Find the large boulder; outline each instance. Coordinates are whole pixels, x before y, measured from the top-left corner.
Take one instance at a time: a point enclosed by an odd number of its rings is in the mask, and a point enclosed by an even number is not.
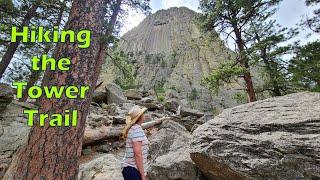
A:
[[[78,179],[83,180],[123,180],[123,177],[121,171],[121,165],[120,163],[121,161],[111,154],[106,154],[102,156],[80,165],[79,176],[78,174]]]
[[[264,100],[246,104],[225,110],[219,115],[213,119],[197,128],[194,132],[190,147],[191,147],[190,155],[192,159],[207,177],[209,179],[284,179],[320,179],[320,114],[320,93],[303,92]]]
[[[148,178],[154,180],[173,180],[177,179],[184,180],[195,180],[199,174],[197,168],[190,158],[188,148],[188,142],[190,138],[190,133],[186,131],[184,127],[176,122],[168,120],[170,121],[165,121],[158,132],[149,137],[150,147],[149,151],[150,153],[150,166],[148,169]]]
[[[6,110],[7,105],[11,103],[14,97],[13,94],[13,90],[10,86],[6,84],[0,83],[0,112],[4,110],[5,108]]]
[[[127,100],[121,88],[117,85],[113,83],[111,83],[106,86],[107,101],[109,105],[110,104],[114,103],[118,105],[119,105],[126,102]]]

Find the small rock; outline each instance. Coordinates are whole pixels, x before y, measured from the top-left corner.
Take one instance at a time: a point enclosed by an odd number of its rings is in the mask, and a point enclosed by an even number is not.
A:
[[[128,98],[126,99],[133,100],[141,100],[142,98],[142,96],[140,92],[135,89],[130,89],[125,91],[125,96]]]

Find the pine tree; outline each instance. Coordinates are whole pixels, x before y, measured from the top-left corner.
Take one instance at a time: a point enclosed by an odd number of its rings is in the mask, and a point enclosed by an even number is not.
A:
[[[249,55],[251,65],[261,69],[261,79],[263,79],[263,84],[257,92],[262,93],[267,91],[270,92],[271,96],[280,96],[286,94],[290,91],[289,83],[287,79],[287,70],[288,62],[284,59],[284,55],[291,53],[292,45],[282,45],[286,42],[298,34],[295,29],[280,28],[282,27],[276,23],[276,20],[270,20],[271,15],[274,14],[274,9],[264,16],[262,16],[255,21],[250,23],[250,27],[245,37],[250,47],[246,50]]]
[[[300,90],[308,90],[313,91],[320,92],[320,70],[319,72],[320,66],[320,41],[316,41],[307,44],[303,46],[297,48],[296,51],[295,56],[290,60],[289,69],[291,80],[294,85]]]
[[[244,34],[248,31],[248,27],[250,22],[258,17],[266,11],[271,7],[279,3],[281,0],[257,0],[253,1],[241,0],[200,0],[200,7],[203,12],[199,20],[201,24],[202,29],[206,31],[211,32],[214,34],[216,29],[218,30],[218,35],[226,35],[228,39],[234,39],[237,48],[236,49],[237,56],[234,60],[234,64],[226,63],[230,65],[229,69],[235,66],[239,66],[245,69],[242,75],[245,82],[246,87],[246,91],[248,95],[249,102],[256,101],[256,96],[250,70],[249,58],[246,52],[247,43],[244,38]],[[231,72],[235,75],[239,75],[237,70],[235,70],[237,73]],[[214,86],[220,86],[213,83]]]

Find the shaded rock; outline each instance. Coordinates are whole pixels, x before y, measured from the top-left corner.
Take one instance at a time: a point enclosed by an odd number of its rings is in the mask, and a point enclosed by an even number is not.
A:
[[[112,119],[113,124],[125,124],[126,122],[125,123],[126,120],[124,116],[112,116],[109,118],[113,118]]]
[[[107,154],[92,160],[89,162],[80,165],[80,169],[79,172],[78,179],[83,180],[121,180],[123,179],[121,171],[121,167],[120,160],[115,157],[115,156],[111,154]]]
[[[10,86],[6,84],[0,83],[0,112],[4,110],[5,108],[6,110],[7,105],[11,103],[14,97],[13,94],[13,90]]]
[[[186,107],[182,107],[180,111],[180,114],[182,117],[191,116],[201,117],[205,115],[204,113],[199,111],[195,109],[191,109]]]
[[[188,117],[184,117],[177,122],[179,122],[183,125],[185,126],[188,131],[191,131],[192,127],[195,125],[198,118],[194,116],[186,116]]]
[[[146,107],[149,111],[153,111],[158,110],[162,108],[162,105],[161,104],[151,103],[141,103],[142,106]]]
[[[108,104],[114,103],[118,105],[123,103],[127,101],[127,100],[123,93],[121,88],[117,85],[113,83],[111,83],[106,86],[106,88],[107,100]]]
[[[191,147],[191,158],[209,179],[245,179],[249,178],[256,179],[278,179],[282,180],[291,179],[320,179],[319,157],[320,149],[320,93],[303,92],[264,100],[246,104],[225,110],[219,115],[213,119],[197,128],[194,132],[190,147]]]
[[[125,91],[125,96],[128,98],[126,99],[133,100],[140,100],[142,99],[142,95],[138,90],[134,89],[130,89]]]
[[[200,126],[199,124],[196,124],[192,126],[191,131],[192,132]]]
[[[92,101],[98,104],[107,103],[108,103],[107,98],[107,94],[104,92],[95,91],[93,94]]]
[[[167,101],[166,102],[164,105],[166,109],[172,112],[176,113],[178,111],[179,105],[178,101],[174,99],[171,99]]]
[[[150,166],[148,169],[148,178],[154,180],[171,180],[175,179],[188,180],[195,180],[198,175],[198,169],[192,161],[189,156],[188,146],[188,142],[190,138],[190,133],[188,133],[184,127],[178,123],[170,120],[166,120],[160,127],[160,130],[149,138],[150,145],[149,146],[149,153],[151,161]]]

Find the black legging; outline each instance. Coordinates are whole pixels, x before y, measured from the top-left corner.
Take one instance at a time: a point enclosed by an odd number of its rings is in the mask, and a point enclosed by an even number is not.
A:
[[[122,172],[124,179],[125,180],[141,180],[141,176],[139,171],[136,168],[128,166],[126,167],[124,167],[122,171]]]

